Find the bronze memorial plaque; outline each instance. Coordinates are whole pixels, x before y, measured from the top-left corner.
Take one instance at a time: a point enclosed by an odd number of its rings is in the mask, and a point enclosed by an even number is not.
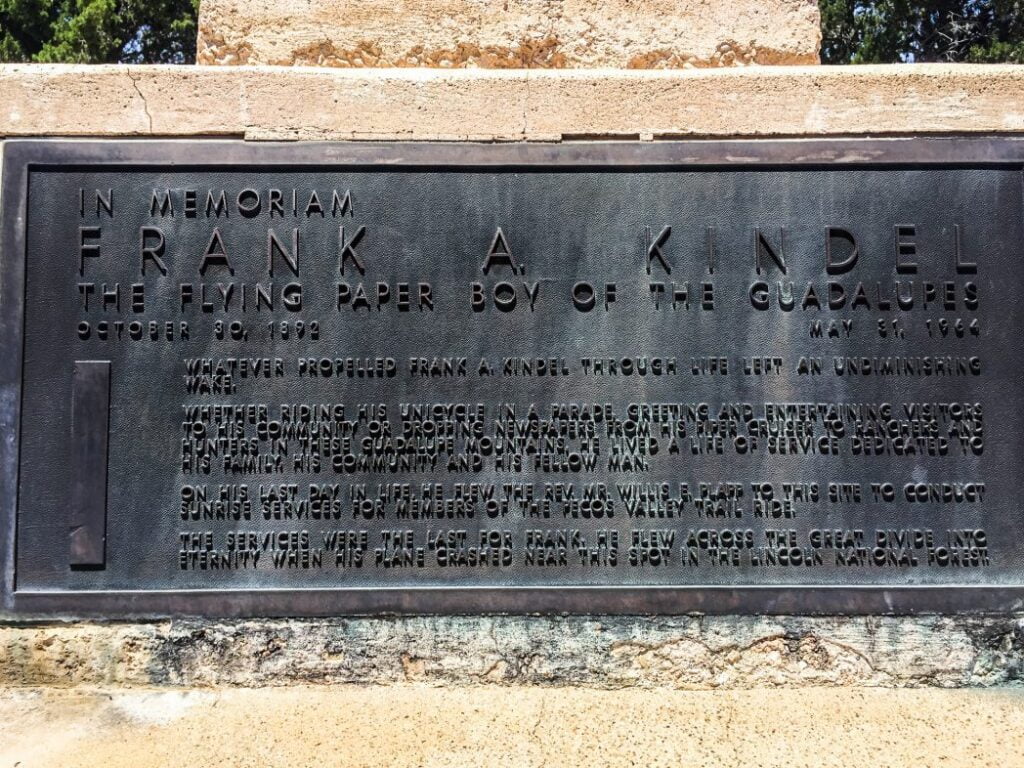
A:
[[[245,144],[233,141],[23,141],[3,147],[2,609],[12,616],[308,615],[390,612],[887,612],[1017,610],[1024,595],[1024,399],[1021,346],[1024,329],[1024,142],[1005,138],[522,145]]]

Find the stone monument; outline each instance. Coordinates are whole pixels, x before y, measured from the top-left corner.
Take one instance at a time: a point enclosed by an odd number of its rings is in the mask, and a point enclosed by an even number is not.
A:
[[[353,764],[370,765],[750,764],[1013,765],[1024,750],[1020,696],[1024,585],[1015,480],[1021,450],[1017,247],[1024,239],[1024,68],[959,65],[820,67],[817,4],[803,0],[748,3],[545,0],[406,2],[205,0],[200,7],[197,67],[0,65],[3,376],[0,472],[0,755],[11,765]]]

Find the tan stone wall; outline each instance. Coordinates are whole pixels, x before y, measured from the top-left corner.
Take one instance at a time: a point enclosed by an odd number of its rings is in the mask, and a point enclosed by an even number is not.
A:
[[[205,0],[200,5],[197,59],[200,64],[304,65],[352,68],[379,67],[506,68],[616,67],[641,69],[740,66],[751,64],[817,64],[820,41],[819,11],[815,0]]]

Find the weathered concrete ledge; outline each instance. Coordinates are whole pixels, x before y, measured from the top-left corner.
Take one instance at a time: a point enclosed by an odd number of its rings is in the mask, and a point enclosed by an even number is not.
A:
[[[413,682],[448,686],[527,685],[604,688],[730,689],[815,686],[948,687],[1018,686],[1024,684],[1024,617],[910,617],[864,618],[828,617],[523,617],[342,618],[325,620],[177,621],[160,623],[0,625],[0,686],[130,685],[135,686],[277,686],[295,684],[388,684]]]
[[[920,133],[982,133],[1024,131],[1024,66],[944,65],[906,65],[851,67],[758,67],[724,70],[467,70],[389,69],[346,70],[292,67],[156,67],[37,65],[0,65],[0,136],[240,136],[252,139],[555,141],[578,139],[665,139],[689,137],[876,135]]]
[[[553,690],[522,686],[471,690],[399,685],[204,691],[0,689],[0,764],[5,766],[137,768],[217,765],[222,767],[343,765],[347,768],[473,766],[531,767],[644,765],[767,768],[844,768],[851,765],[908,768],[945,765],[966,768],[1019,766],[1024,749],[1024,699],[1019,692],[886,691],[858,689],[763,690],[726,692]]]

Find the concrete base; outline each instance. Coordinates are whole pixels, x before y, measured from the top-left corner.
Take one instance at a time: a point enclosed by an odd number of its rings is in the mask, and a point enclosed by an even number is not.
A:
[[[417,683],[451,687],[536,685],[605,688],[743,689],[820,686],[879,687],[984,687],[1019,686],[1024,678],[1024,621],[1014,617],[654,617],[489,617],[485,616],[226,621],[0,626],[0,686],[110,686],[254,687],[292,685],[398,684]]]
[[[515,688],[445,689],[406,685],[212,690],[78,690],[40,689],[0,690],[0,765],[37,768],[185,766],[322,766],[370,767],[511,766],[658,766],[772,768],[884,766],[889,768],[1019,766],[1024,754],[1024,697],[1020,693],[927,690],[901,691],[850,689],[761,690],[734,692],[705,692]]]

